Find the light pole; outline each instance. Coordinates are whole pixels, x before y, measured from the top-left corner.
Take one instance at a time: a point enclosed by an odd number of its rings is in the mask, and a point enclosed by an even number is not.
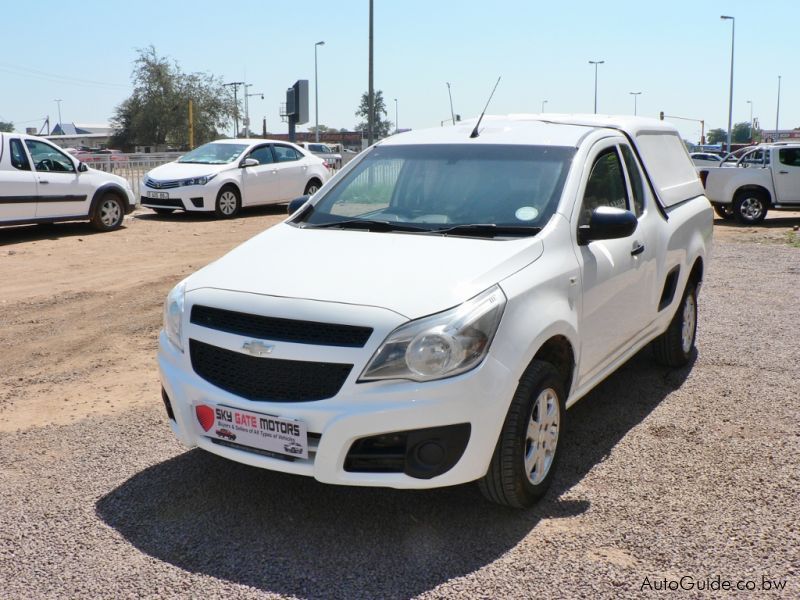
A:
[[[634,114],[636,117],[638,113],[637,100],[638,95],[641,95],[641,91],[637,92],[630,92],[628,93],[634,97]]]
[[[774,140],[775,142],[779,141],[779,120],[780,100],[781,78],[779,74],[778,79],[778,91],[777,96],[776,119],[776,123]]]
[[[396,113],[395,126],[396,124],[395,132],[396,134],[399,130],[398,107],[398,99],[394,98]]]
[[[749,132],[749,139],[752,144],[753,138],[753,102],[750,100],[745,101],[750,105],[750,109]]]
[[[597,114],[597,92],[598,70],[598,65],[604,64],[604,61],[589,61],[589,64],[593,64],[595,68],[594,92],[594,113]]]
[[[246,117],[247,121],[245,126],[246,130],[246,137],[250,137],[251,132],[250,128],[249,105],[247,98],[252,97],[260,96],[261,100],[265,99],[263,93],[246,93],[246,88],[250,87],[254,84],[247,84],[245,87],[245,95]]]
[[[450,104],[451,116],[452,123],[454,126],[455,122],[455,117],[453,109],[453,105],[451,92],[450,83],[446,81],[447,89],[448,87],[448,92]]]
[[[544,113],[545,105],[546,104],[548,103],[548,100],[543,100],[541,104],[541,113]]]
[[[314,44],[315,70],[315,141],[320,142],[319,131],[318,104],[318,79],[317,56],[317,47],[325,44],[325,41],[320,41]]]
[[[732,121],[732,110],[733,88],[734,64],[734,48],[735,26],[735,17],[722,15],[720,18],[723,20],[731,20],[732,25],[731,36],[731,55],[730,78],[729,107],[728,132],[727,135],[727,152],[731,153]]]
[[[64,135],[63,124],[62,126],[61,109],[61,105],[62,99],[54,99],[54,102],[56,102],[58,107],[59,121],[59,129],[61,130],[61,134]]]

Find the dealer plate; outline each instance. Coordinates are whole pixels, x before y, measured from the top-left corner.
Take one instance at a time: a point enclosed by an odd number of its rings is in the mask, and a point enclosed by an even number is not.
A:
[[[308,453],[307,428],[305,422],[209,403],[199,403],[194,406],[196,428],[200,434],[213,439],[222,440],[245,446],[293,457],[307,459]]]
[[[159,199],[169,199],[169,193],[165,192],[146,191],[146,195],[150,198]]]

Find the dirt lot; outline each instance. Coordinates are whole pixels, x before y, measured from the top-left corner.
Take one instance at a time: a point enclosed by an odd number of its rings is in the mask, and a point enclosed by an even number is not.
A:
[[[127,597],[218,596],[405,597],[410,595],[492,597],[544,594],[549,597],[638,595],[643,580],[684,576],[788,580],[784,597],[800,596],[800,513],[797,349],[800,254],[800,213],[772,213],[764,225],[751,228],[715,221],[715,259],[702,291],[698,359],[689,371],[669,372],[638,356],[572,410],[563,467],[551,493],[536,509],[519,514],[488,506],[468,486],[426,493],[330,488],[306,480],[249,469],[194,451],[187,453],[175,443],[162,414],[155,357],[163,298],[179,280],[285,216],[283,207],[258,210],[229,222],[182,214],[161,217],[140,209],[116,233],[96,234],[85,223],[0,229],[0,597]]]

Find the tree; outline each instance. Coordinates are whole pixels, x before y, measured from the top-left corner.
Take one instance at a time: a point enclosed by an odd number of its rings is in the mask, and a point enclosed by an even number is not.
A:
[[[732,143],[736,143],[741,144],[750,142],[752,138],[751,131],[751,124],[748,122],[742,122],[734,124],[732,132]]]
[[[188,106],[191,99],[193,106],[194,144],[198,145],[219,137],[218,129],[224,127],[229,121],[234,111],[233,99],[229,91],[223,86],[221,78],[205,73],[184,74],[178,64],[158,55],[154,47],[139,49],[131,77],[134,89],[132,95],[117,106],[111,121],[114,130],[113,144],[127,148],[136,145],[170,145],[178,147],[188,146],[189,138]]]
[[[721,143],[725,143],[727,140],[727,132],[720,128],[716,128],[708,131],[706,135],[707,143],[710,145]]]
[[[320,134],[331,133],[338,133],[340,130],[336,128],[331,128],[325,125],[319,124],[319,130]],[[308,132],[312,133],[316,133],[317,127],[315,126],[308,127]]]
[[[393,127],[393,123],[387,119],[382,118],[388,115],[381,90],[377,90],[374,94],[373,130],[375,139],[380,139],[388,136]],[[359,108],[354,114],[364,120],[354,127],[358,131],[367,131],[368,127],[369,107],[369,96],[367,91],[362,95]]]
[[[14,130],[14,126],[13,122],[8,122],[0,121],[0,132],[13,132]]]

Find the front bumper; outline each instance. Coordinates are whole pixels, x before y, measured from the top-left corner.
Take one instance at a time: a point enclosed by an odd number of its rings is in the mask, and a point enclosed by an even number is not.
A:
[[[341,356],[347,353],[354,364],[353,371],[335,396],[322,400],[299,402],[271,402],[247,400],[213,385],[194,372],[188,352],[180,353],[161,332],[158,359],[161,380],[173,414],[169,421],[174,433],[183,444],[190,448],[198,447],[231,460],[261,468],[313,477],[322,483],[400,488],[430,488],[461,484],[480,478],[487,471],[516,383],[510,371],[490,354],[478,367],[464,374],[444,380],[421,383],[409,381],[384,381],[357,383],[358,376],[375,349],[394,325],[375,330],[374,338],[364,349],[334,349]],[[346,467],[348,453],[358,439],[412,430],[468,424],[469,438],[460,457],[451,468],[430,478],[413,477],[403,472],[354,472]],[[305,422],[309,435],[309,458],[285,460],[215,443],[197,426],[194,406],[201,403],[217,404]],[[217,334],[206,335],[206,341],[222,342]],[[204,337],[196,327],[191,337]],[[232,348],[241,347],[238,339]]]

